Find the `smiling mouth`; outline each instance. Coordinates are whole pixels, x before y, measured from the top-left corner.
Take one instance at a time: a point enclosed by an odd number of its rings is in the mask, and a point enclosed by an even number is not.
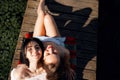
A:
[[[36,57],[35,58],[41,55],[37,54],[36,55],[32,55],[32,57]]]

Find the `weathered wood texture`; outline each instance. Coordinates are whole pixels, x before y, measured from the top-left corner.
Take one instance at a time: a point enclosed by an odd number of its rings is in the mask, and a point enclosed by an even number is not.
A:
[[[97,42],[96,35],[98,24],[97,20],[98,16],[98,0],[46,0],[46,5],[47,5],[46,9],[51,13],[56,21],[57,25],[62,36],[72,36],[76,38],[77,44],[77,68],[76,72],[77,76],[77,80],[96,80],[96,58],[97,58],[96,54]],[[13,60],[11,67],[11,69],[15,67],[16,67],[17,63],[18,63],[20,50],[23,36],[24,36],[26,32],[30,32],[33,31],[34,26],[36,19],[36,13],[37,7],[39,3],[39,0],[28,0],[25,13],[24,15],[23,22],[21,26],[21,31],[19,35],[18,41],[15,52]],[[7,79],[10,80],[10,77]]]

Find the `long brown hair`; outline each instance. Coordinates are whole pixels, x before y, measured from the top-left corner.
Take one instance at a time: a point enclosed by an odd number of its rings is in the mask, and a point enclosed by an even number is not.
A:
[[[51,71],[51,69],[49,69],[49,66],[51,66],[51,68],[55,68],[54,64],[46,65],[44,63],[44,67],[47,73],[47,76],[46,76],[48,80],[75,80],[75,73],[70,67],[70,66],[69,62],[66,61],[64,57],[60,56],[60,62],[58,67],[56,68],[55,72]]]

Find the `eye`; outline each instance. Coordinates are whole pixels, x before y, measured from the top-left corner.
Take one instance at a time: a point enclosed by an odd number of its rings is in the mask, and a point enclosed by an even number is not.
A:
[[[26,49],[28,50],[26,51],[30,51],[31,53],[32,49],[31,47]]]
[[[49,54],[45,49],[44,54],[44,56],[48,56]]]
[[[36,51],[37,50],[40,50],[41,49],[40,46],[35,46]]]

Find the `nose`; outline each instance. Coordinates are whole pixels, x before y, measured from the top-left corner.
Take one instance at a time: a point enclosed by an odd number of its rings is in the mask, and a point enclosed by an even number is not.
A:
[[[48,45],[46,50],[48,50],[46,51],[50,54],[53,54],[53,46],[49,45]]]
[[[37,54],[37,50],[35,49],[34,48],[32,54],[35,55]]]

